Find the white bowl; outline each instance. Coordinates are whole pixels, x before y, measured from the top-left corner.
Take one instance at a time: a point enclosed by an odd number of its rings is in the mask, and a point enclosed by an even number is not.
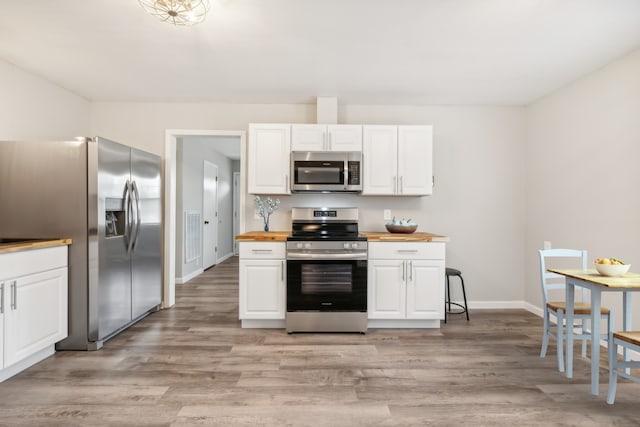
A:
[[[630,267],[630,264],[599,264],[595,263],[596,270],[602,275],[614,277],[623,275],[623,274],[627,273]]]

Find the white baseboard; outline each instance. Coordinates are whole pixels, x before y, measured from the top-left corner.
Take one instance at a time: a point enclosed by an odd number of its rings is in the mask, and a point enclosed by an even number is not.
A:
[[[203,273],[204,271],[201,267],[193,272],[185,276],[181,277],[176,277],[176,284],[183,284]]]
[[[223,262],[229,258],[235,255],[233,254],[235,253],[231,252],[217,259],[216,264],[222,263]]]

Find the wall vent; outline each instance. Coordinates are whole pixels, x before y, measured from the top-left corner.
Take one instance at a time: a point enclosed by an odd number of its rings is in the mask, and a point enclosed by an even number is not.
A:
[[[199,211],[184,211],[184,263],[190,263],[195,261],[201,257],[201,250],[202,246],[201,241],[201,216]]]

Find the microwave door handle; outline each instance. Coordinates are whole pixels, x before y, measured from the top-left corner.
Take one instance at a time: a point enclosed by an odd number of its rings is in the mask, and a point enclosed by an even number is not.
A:
[[[348,162],[345,161],[344,163],[343,174],[343,186],[345,190],[346,190],[349,183],[349,177]]]

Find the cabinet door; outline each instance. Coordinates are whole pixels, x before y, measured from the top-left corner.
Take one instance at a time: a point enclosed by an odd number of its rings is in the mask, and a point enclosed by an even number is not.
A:
[[[18,278],[10,281],[9,298],[9,304],[5,301],[5,366],[9,366],[42,349],[59,341],[67,336],[67,268],[57,269]]]
[[[239,302],[239,319],[285,319],[285,260],[260,260],[250,259],[246,260],[240,259]]]
[[[362,125],[327,125],[328,138],[327,145],[327,151],[362,151],[362,140],[363,136],[362,131]]]
[[[290,194],[289,185],[290,153],[290,134],[291,126],[286,124],[249,124],[248,162],[248,192],[252,194]]]
[[[404,319],[406,310],[405,261],[399,260],[369,260],[368,265],[368,319]]]
[[[4,322],[7,300],[8,302],[7,296],[8,294],[6,290],[9,282],[7,282],[0,280],[0,369],[4,368]]]
[[[291,125],[291,151],[322,151],[326,150],[327,137],[326,132],[326,125],[305,124],[303,125]]]
[[[363,130],[363,195],[391,195],[395,194],[397,186],[397,158],[398,152],[397,137],[397,126],[364,125]]]
[[[412,260],[407,262],[407,305],[406,318],[411,319],[444,319],[444,285],[445,260]]]
[[[432,194],[433,172],[433,159],[432,126],[398,126],[398,193],[402,195],[427,195]]]

